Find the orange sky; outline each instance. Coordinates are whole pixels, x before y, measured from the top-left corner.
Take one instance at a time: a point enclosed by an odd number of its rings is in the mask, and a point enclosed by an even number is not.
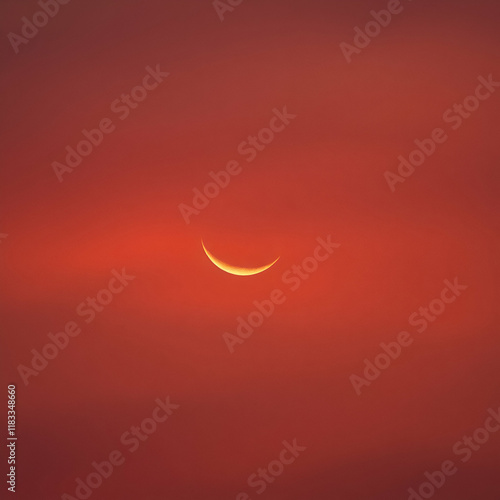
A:
[[[495,91],[456,131],[442,118],[445,111],[475,92],[479,76],[499,78],[498,6],[495,2],[404,2],[404,10],[348,65],[338,45],[353,42],[355,26],[364,26],[387,2],[243,2],[220,21],[210,1],[70,2],[15,55],[6,34],[20,31],[22,16],[30,16],[40,8],[31,2],[2,2],[0,24],[4,37],[0,89],[3,96],[1,193],[2,205],[3,302],[3,379],[18,386],[18,499],[53,499],[75,492],[75,479],[91,472],[91,462],[105,460],[114,449],[122,450],[127,460],[92,495],[92,499],[234,500],[243,491],[253,499],[402,499],[453,454],[454,443],[483,424],[489,408],[499,408],[498,374],[498,126],[500,91]],[[433,497],[440,500],[498,499],[497,461],[500,437],[495,435]],[[349,379],[403,330],[411,331],[416,340],[373,384],[357,396]],[[398,155],[406,156],[438,126],[450,138],[392,193],[383,172],[397,172]],[[71,320],[83,330],[40,374],[24,385],[17,366],[31,364],[31,349],[40,349]],[[156,399],[168,396],[181,407],[132,455],[120,442],[120,435],[152,414]],[[51,164],[64,161],[66,146],[77,147],[83,129],[94,129],[106,117],[117,127],[60,183]],[[287,300],[231,355],[222,334],[236,332],[238,316],[245,317],[277,288]],[[444,280],[457,278],[469,288],[421,335],[407,323],[411,314],[440,296]],[[192,204],[193,188],[201,188],[235,159],[243,170],[187,225],[178,204]],[[284,439],[308,447],[260,496],[247,483],[247,477],[279,456]],[[114,270],[124,269],[136,278],[88,325],[76,311],[78,305],[107,286]],[[123,120],[110,108],[113,102],[142,82],[149,68],[157,65],[170,74]],[[318,237],[329,237],[341,246],[292,292],[282,275],[314,254]],[[270,123],[274,108],[297,115],[250,163],[237,148]],[[210,263],[201,248],[201,237],[217,257],[240,265],[257,266],[281,257],[266,273],[244,278],[225,274]]]

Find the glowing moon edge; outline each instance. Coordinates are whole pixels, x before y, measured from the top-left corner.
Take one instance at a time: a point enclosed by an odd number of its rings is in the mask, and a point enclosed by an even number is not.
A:
[[[235,266],[224,262],[213,255],[205,246],[203,240],[201,240],[202,246],[205,253],[209,259],[215,266],[224,271],[230,274],[241,276],[246,276],[255,275],[261,273],[265,271],[271,267],[279,260],[280,256],[277,257],[274,261],[269,264],[260,267],[252,268],[243,267],[239,266]]]

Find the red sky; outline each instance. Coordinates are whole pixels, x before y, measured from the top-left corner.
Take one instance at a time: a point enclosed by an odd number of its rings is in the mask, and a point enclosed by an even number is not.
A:
[[[211,1],[70,1],[16,54],[7,37],[41,9],[36,2],[4,0],[0,8],[3,113],[1,190],[2,276],[2,381],[17,384],[17,499],[24,500],[60,498],[65,493],[75,496],[76,477],[85,477],[114,450],[121,450],[127,460],[90,497],[100,499],[234,500],[240,492],[272,500],[402,500],[447,458],[459,463],[459,470],[433,497],[439,500],[499,499],[498,464],[500,434],[494,435],[464,465],[451,449],[455,443],[484,424],[488,409],[500,407],[498,355],[498,125],[500,89],[493,93],[455,131],[442,115],[477,89],[479,76],[500,81],[498,24],[499,8],[497,2],[404,1],[404,10],[348,64],[338,45],[353,42],[355,26],[365,27],[372,10],[386,9],[385,1],[244,1],[220,21]],[[380,353],[380,343],[393,341],[402,329],[411,332],[415,341],[358,397],[349,379]],[[435,128],[443,128],[450,138],[392,193],[383,173],[397,170],[399,154],[408,157],[416,139],[427,139]],[[246,316],[276,288],[284,291],[286,301],[231,355],[221,335],[235,332],[239,315]],[[64,161],[66,146],[77,147],[83,129],[95,128],[108,117],[117,128],[60,183],[51,164]],[[31,349],[40,349],[71,320],[83,331],[25,387],[17,369],[31,365]],[[192,203],[193,189],[202,187],[233,159],[244,169],[186,225],[178,206]],[[158,397],[181,405],[134,454],[119,442],[123,433],[152,415]],[[283,440],[308,447],[260,496],[247,483],[247,477],[279,456]],[[108,285],[113,268],[136,277],[89,325],[75,312],[78,305]],[[444,279],[469,286],[421,335],[407,321],[411,314],[440,296]],[[297,115],[252,162],[246,162],[237,146],[270,123],[273,108]],[[111,103],[143,81],[148,66],[170,73],[124,121],[110,109]],[[341,244],[295,292],[281,280],[284,273],[314,253],[318,236]],[[221,272],[208,261],[201,247],[201,237],[218,258],[245,265],[262,265],[280,255],[278,263],[263,274],[243,278]]]

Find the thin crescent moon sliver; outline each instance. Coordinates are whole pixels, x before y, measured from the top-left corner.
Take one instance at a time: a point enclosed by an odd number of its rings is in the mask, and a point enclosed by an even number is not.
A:
[[[230,274],[241,276],[246,276],[255,275],[261,273],[265,271],[271,267],[278,261],[280,257],[276,258],[274,261],[269,264],[260,267],[252,268],[243,267],[231,265],[222,261],[213,255],[205,246],[201,239],[202,246],[206,255],[213,264],[220,269]]]

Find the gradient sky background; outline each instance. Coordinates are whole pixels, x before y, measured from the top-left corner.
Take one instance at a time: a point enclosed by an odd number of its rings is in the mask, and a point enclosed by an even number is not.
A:
[[[386,1],[245,1],[220,22],[210,1],[70,1],[16,56],[6,36],[20,31],[21,19],[40,9],[34,1],[3,0],[0,7],[3,114],[0,123],[2,167],[0,175],[2,252],[2,380],[18,386],[18,500],[49,499],[75,493],[75,478],[88,475],[92,461],[104,461],[112,450],[122,449],[127,460],[90,498],[133,500],[234,500],[239,492],[251,492],[246,478],[279,455],[282,441],[295,439],[308,449],[258,498],[273,500],[364,500],[407,499],[407,488],[418,486],[426,470],[436,470],[445,459],[453,459],[452,444],[484,423],[488,407],[500,407],[498,326],[499,90],[456,132],[442,122],[443,111],[474,92],[479,74],[500,80],[499,2],[414,0],[348,65],[338,44],[352,41],[355,26],[364,26]],[[408,324],[408,315],[440,295],[444,279],[456,278],[470,287],[358,398],[348,378],[362,373],[364,358],[371,359]],[[268,124],[273,109],[285,106],[298,117],[240,174],[187,226],[177,208],[209,180],[208,174],[236,158],[239,143]],[[439,500],[499,499],[498,433],[434,495]],[[393,194],[382,175],[436,127],[447,129],[450,139]],[[231,356],[222,339],[223,332],[235,332],[237,316],[247,314],[276,287],[286,291],[287,301]],[[60,184],[50,164],[64,159],[66,145],[76,146],[83,128],[94,128],[103,117],[112,117],[117,129]],[[84,329],[26,388],[16,371],[19,364],[30,365],[30,350],[43,348],[49,332],[57,332],[73,319]],[[89,326],[75,313],[75,306],[107,285],[113,269],[124,268],[137,278]],[[133,455],[119,443],[122,433],[151,415],[157,397],[167,397],[182,406]],[[146,67],[158,64],[171,75],[122,123],[110,110],[110,103],[142,81]],[[294,293],[281,282],[282,273],[313,253],[316,237],[329,235],[342,246]],[[267,273],[243,279],[217,270],[201,251],[201,236],[219,258],[258,265],[282,257]]]

